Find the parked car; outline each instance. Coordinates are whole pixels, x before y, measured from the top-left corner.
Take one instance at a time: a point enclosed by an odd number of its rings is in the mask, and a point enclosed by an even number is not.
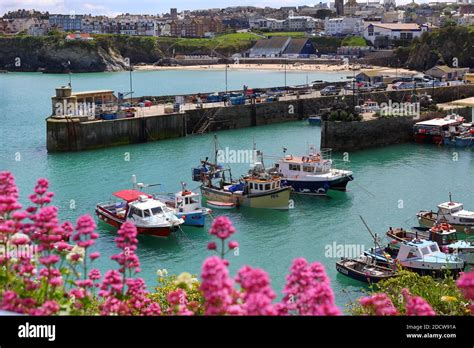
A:
[[[415,84],[414,83],[404,82],[398,82],[394,84],[393,85],[393,89],[397,90],[408,89],[413,89],[415,88]]]
[[[357,90],[360,92],[370,92],[372,89],[372,87],[370,83],[368,82],[360,82],[358,83],[357,84]]]
[[[331,85],[326,87],[320,91],[321,96],[327,96],[334,95],[338,95],[340,91],[340,89],[335,86]]]
[[[372,88],[375,90],[386,90],[388,85],[383,82],[377,82],[373,84]]]

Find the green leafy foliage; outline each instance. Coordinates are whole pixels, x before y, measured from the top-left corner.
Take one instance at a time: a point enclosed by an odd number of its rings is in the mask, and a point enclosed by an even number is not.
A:
[[[438,315],[470,315],[469,301],[465,299],[456,285],[456,281],[451,277],[448,276],[443,279],[435,279],[429,276],[421,276],[416,273],[404,270],[400,270],[398,276],[387,280],[382,281],[372,286],[369,295],[377,293],[386,293],[400,314],[405,314],[405,303],[401,294],[404,288],[408,289],[412,295],[423,297]],[[364,315],[369,313],[357,302],[349,305],[349,310],[352,314],[359,315]]]

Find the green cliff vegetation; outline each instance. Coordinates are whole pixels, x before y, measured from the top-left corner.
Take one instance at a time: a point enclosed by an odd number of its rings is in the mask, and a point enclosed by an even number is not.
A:
[[[233,33],[220,35],[213,38],[187,38],[153,37],[118,35],[91,35],[95,40],[81,41],[66,41],[64,33],[53,31],[46,36],[29,36],[25,34],[9,37],[0,37],[0,69],[23,71],[34,71],[41,69],[51,72],[65,72],[69,68],[74,72],[91,71],[119,70],[127,67],[127,57],[132,64],[142,63],[153,64],[162,58],[188,54],[216,55],[221,58],[230,56],[235,53],[244,51],[252,47],[256,41],[262,37],[253,33]],[[21,60],[21,65],[14,65],[18,56]]]
[[[396,56],[401,64],[410,68],[423,71],[432,67],[438,63],[453,66],[454,58],[456,58],[460,67],[474,67],[474,32],[473,27],[453,26],[447,26],[428,33],[424,33],[420,38],[415,38],[409,47],[401,47],[396,50]]]
[[[363,37],[359,36],[348,36],[343,39],[341,45],[344,46],[355,46],[357,47],[368,46],[367,42]]]

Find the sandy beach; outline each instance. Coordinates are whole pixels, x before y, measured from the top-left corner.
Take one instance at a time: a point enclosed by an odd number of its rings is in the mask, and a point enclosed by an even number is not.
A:
[[[287,64],[286,69],[289,72],[313,72],[317,71],[326,72],[348,72],[366,70],[379,70],[382,74],[389,75],[406,75],[415,74],[418,72],[401,68],[397,69],[388,67],[374,66],[367,66],[359,64],[352,64],[348,65],[340,64],[303,64]],[[172,70],[179,70],[198,71],[205,70],[216,71],[225,70],[225,64],[217,64],[215,65],[203,65],[181,66],[169,66],[139,65],[133,67],[137,71],[149,71]],[[228,69],[231,70],[238,70],[283,71],[285,70],[285,64],[229,64]]]
[[[287,64],[286,70],[290,72],[311,71],[340,72],[356,70],[360,70],[361,66],[359,65],[350,65],[336,64],[332,65],[324,64]],[[166,66],[144,65],[140,65],[134,66],[134,69],[138,71],[176,70],[225,70],[225,64],[218,64],[214,65],[204,65],[182,66]],[[285,64],[228,64],[228,70],[258,70],[281,71],[285,71]]]

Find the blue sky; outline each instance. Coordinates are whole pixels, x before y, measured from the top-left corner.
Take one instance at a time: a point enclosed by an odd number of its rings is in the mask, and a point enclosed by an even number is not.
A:
[[[200,9],[218,7],[222,8],[230,6],[249,5],[263,7],[268,6],[275,7],[299,5],[311,5],[323,0],[312,1],[310,0],[221,0],[217,1],[207,0],[137,0],[133,1],[129,0],[27,0],[0,0],[0,14],[20,8],[48,11],[51,13],[69,13],[73,11],[78,14],[86,13],[112,15],[122,13],[147,13],[152,14],[168,12],[170,7],[176,7],[180,10],[187,9]]]

